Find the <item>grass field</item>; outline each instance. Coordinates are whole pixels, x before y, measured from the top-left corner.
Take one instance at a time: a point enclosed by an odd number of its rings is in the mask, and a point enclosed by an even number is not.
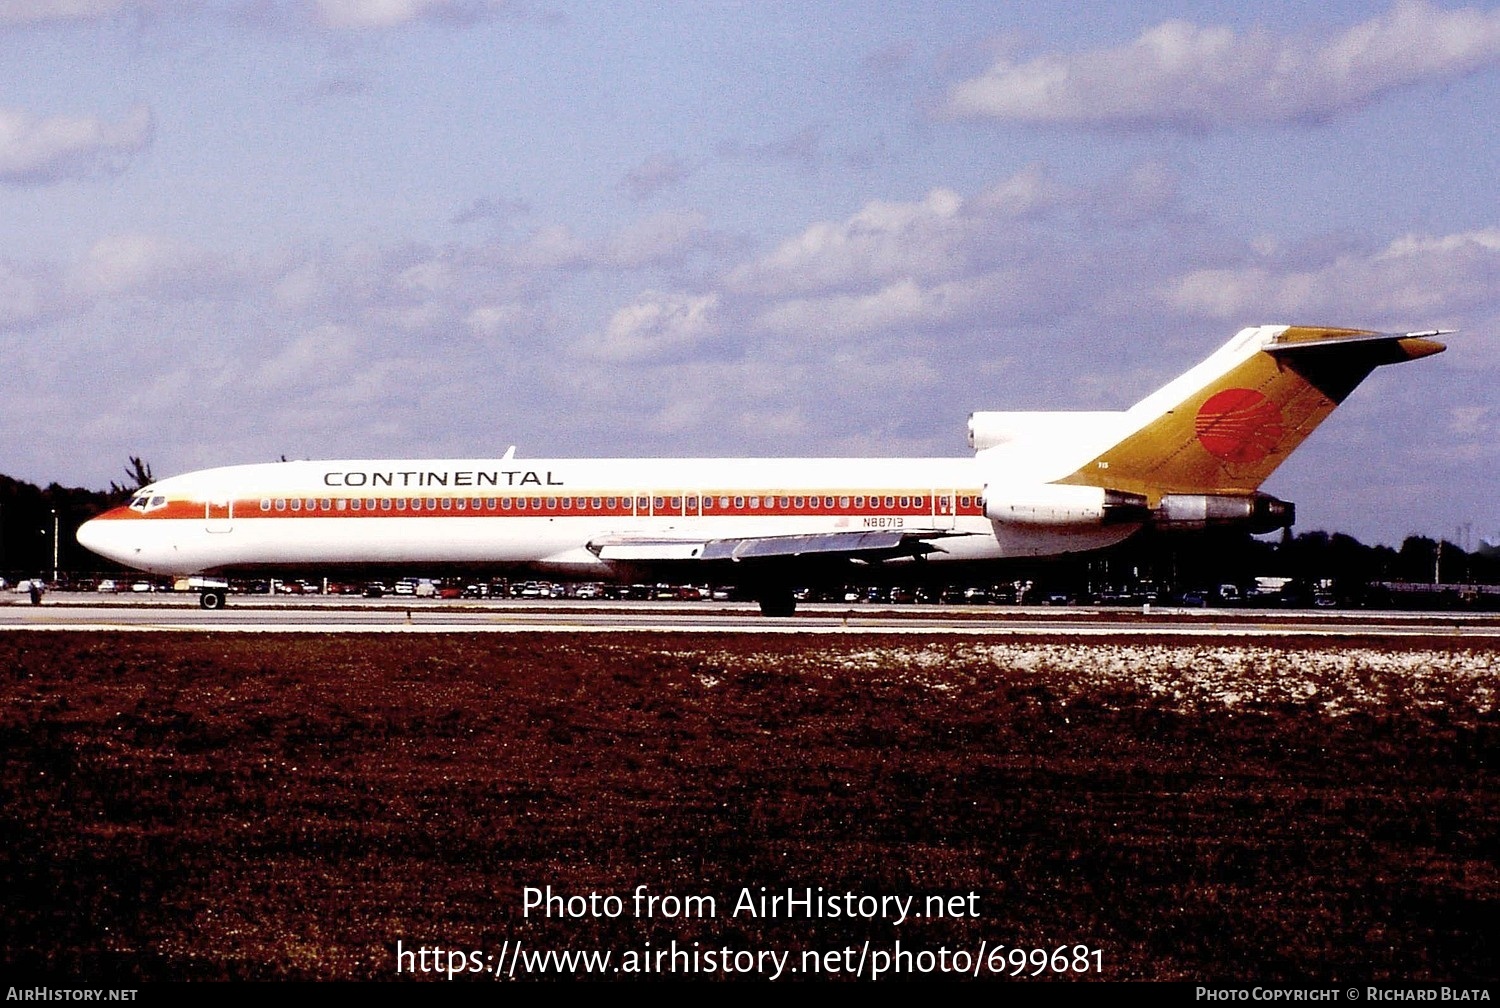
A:
[[[1493,982],[1500,978],[1500,792],[1497,788],[1497,651],[1367,641],[1272,643],[943,639],[656,635],[235,635],[12,633],[2,635],[0,888],[5,894],[3,963],[11,975],[95,980],[248,979],[396,979],[400,946],[505,956],[513,948],[609,950],[615,968],[649,948],[789,952],[787,978],[847,974],[800,967],[806,951],[1023,949],[1086,946],[1099,954],[1082,978],[1353,984],[1366,981]],[[779,893],[961,898],[962,916],[910,918],[733,914],[742,890],[758,895]],[[621,896],[620,915],[522,912],[526,888],[559,896]],[[637,916],[631,896],[640,885],[648,895],[690,897],[696,914]]]

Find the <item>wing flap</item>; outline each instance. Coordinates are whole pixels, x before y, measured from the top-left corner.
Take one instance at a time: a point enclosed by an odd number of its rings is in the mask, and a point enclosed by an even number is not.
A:
[[[588,548],[602,560],[632,562],[703,560],[702,553],[708,543],[703,540],[690,541],[672,540],[622,540],[614,542],[598,541],[588,544]]]
[[[942,550],[928,540],[959,534],[951,530],[910,530],[889,529],[811,534],[688,540],[678,539],[622,536],[592,541],[587,547],[602,560],[630,562],[671,562],[675,561],[732,562],[810,557],[882,559],[895,556],[914,556]]]

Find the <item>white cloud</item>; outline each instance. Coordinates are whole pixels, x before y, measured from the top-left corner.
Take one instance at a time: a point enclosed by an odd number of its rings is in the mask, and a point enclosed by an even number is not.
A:
[[[73,267],[72,278],[74,288],[85,295],[94,296],[151,290],[159,292],[168,285],[194,282],[210,268],[207,257],[197,249],[180,241],[149,234],[124,234],[101,238],[91,246],[82,260]]]
[[[498,305],[484,305],[473,308],[465,317],[465,325],[473,334],[496,340],[509,332],[534,321],[532,311],[525,306],[513,304],[502,304]]]
[[[1500,275],[1500,230],[1492,229],[1441,236],[1405,235],[1375,253],[1344,253],[1328,261],[1307,264],[1263,263],[1191,271],[1164,284],[1161,297],[1171,309],[1214,318],[1319,323],[1387,319],[1391,324],[1421,326],[1446,324],[1456,315],[1492,304],[1496,280]]]
[[[152,139],[153,125],[150,111],[143,107],[134,110],[117,122],[111,123],[95,117],[58,117],[38,118],[22,111],[0,109],[0,182],[40,184],[119,171],[127,159],[146,148]]]
[[[953,114],[1009,121],[1114,126],[1146,125],[1201,130],[1244,124],[1323,121],[1365,105],[1389,91],[1425,83],[1442,83],[1500,63],[1500,11],[1442,10],[1415,0],[1396,4],[1391,11],[1323,41],[1279,37],[1260,29],[1239,34],[1229,27],[1201,27],[1179,20],[1156,25],[1126,45],[1074,54],[1046,55],[1022,63],[1003,59],[984,74],[953,87],[947,106]]]
[[[506,7],[504,0],[273,0],[271,4],[241,5],[260,16],[276,12],[278,7],[287,11],[304,12],[326,27],[353,30],[392,28],[416,22],[438,20],[461,22],[475,21]],[[23,26],[53,22],[97,20],[122,12],[131,11],[149,15],[184,14],[214,10],[215,6],[204,0],[0,0],[0,24]]]
[[[539,270],[554,270],[587,266],[592,253],[588,243],[563,225],[548,225],[537,229],[522,243],[507,247],[502,254],[504,261],[517,268]]]
[[[470,20],[504,6],[496,0],[314,0],[318,18],[329,27],[357,29],[392,27],[426,19],[447,19]]]
[[[780,334],[822,341],[897,327],[907,327],[939,321],[946,313],[941,292],[919,286],[907,278],[872,293],[812,299],[792,299],[774,304],[758,320],[759,327]]]
[[[237,383],[246,389],[261,393],[270,392],[303,391],[337,383],[359,364],[358,353],[363,341],[357,333],[345,327],[328,324],[320,326],[293,339],[280,348],[279,352],[263,356],[253,371],[238,378]]]
[[[646,291],[633,303],[617,310],[607,324],[602,345],[591,347],[610,360],[650,360],[681,352],[712,337],[716,331],[714,312],[718,304],[717,295],[694,296]]]
[[[1052,209],[1075,194],[1049,172],[1038,166],[1032,166],[996,183],[973,199],[974,207],[985,212],[1013,218],[1022,217]]]
[[[732,271],[726,283],[735,290],[786,295],[868,287],[871,283],[952,273],[960,263],[965,225],[959,214],[964,201],[950,189],[934,189],[921,202],[871,202],[845,221],[815,223],[765,256]]]
[[[4,0],[0,5],[0,24],[30,24],[58,20],[84,20],[106,15],[128,5],[132,0]]]
[[[706,219],[702,213],[687,211],[673,211],[656,215],[626,227],[604,242],[599,257],[603,264],[626,268],[637,268],[673,261],[700,245],[708,236]]]

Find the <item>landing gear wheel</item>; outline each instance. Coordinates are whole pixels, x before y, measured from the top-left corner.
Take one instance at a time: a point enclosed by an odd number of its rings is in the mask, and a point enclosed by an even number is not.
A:
[[[218,610],[224,607],[226,599],[224,590],[207,590],[200,593],[200,608],[207,610]]]
[[[778,589],[759,593],[757,599],[762,615],[769,617],[791,617],[795,611],[796,601],[790,589]]]

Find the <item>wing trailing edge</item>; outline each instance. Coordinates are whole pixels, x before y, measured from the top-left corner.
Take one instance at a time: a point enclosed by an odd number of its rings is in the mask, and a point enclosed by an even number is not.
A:
[[[813,534],[691,539],[640,537],[626,535],[593,540],[587,548],[602,560],[635,563],[701,562],[712,563],[813,558],[877,561],[899,557],[914,557],[944,550],[929,540],[964,534],[950,530],[919,529],[887,529]]]

